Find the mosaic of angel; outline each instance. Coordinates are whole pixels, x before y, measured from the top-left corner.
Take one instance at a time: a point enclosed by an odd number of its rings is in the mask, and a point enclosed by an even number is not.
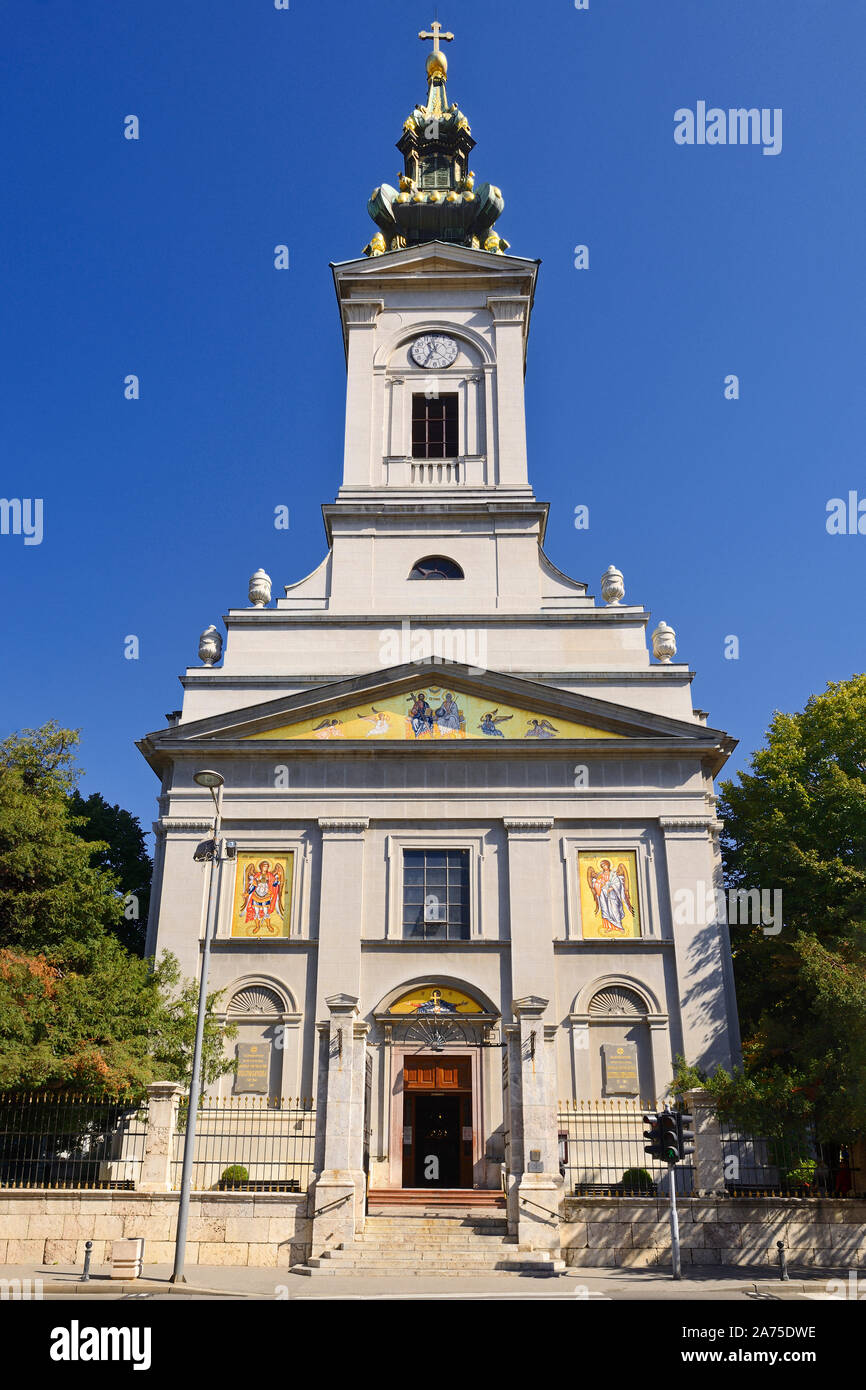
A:
[[[345,736],[342,728],[342,721],[335,718],[330,718],[322,721],[314,728],[312,732],[314,737],[318,739],[325,739],[342,738]]]
[[[371,708],[371,714],[367,715],[357,711],[357,719],[369,723],[371,727],[364,737],[379,737],[387,735],[389,729],[392,716],[388,711],[377,710],[374,704]]]
[[[600,913],[602,920],[601,930],[604,935],[626,935],[625,921],[626,911],[634,916],[628,872],[624,863],[620,862],[614,873],[610,859],[600,859],[598,868],[592,864],[587,865],[587,881],[595,903],[596,916]]]
[[[541,719],[533,718],[528,720],[525,736],[527,738],[552,739],[558,736],[558,729],[546,719]]]
[[[505,737],[504,732],[498,726],[502,723],[514,718],[514,714],[500,715],[497,707],[491,711],[484,712],[478,725],[482,732],[487,736],[492,736]]]
[[[248,924],[252,924],[251,933],[257,935],[263,924],[271,934],[275,929],[270,920],[275,914],[281,918],[283,914],[283,893],[284,885],[282,868],[278,863],[272,868],[269,860],[262,860],[258,864],[250,863],[245,869],[239,916]]]

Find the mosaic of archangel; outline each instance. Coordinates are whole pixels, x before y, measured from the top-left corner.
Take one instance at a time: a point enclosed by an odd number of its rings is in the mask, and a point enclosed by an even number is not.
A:
[[[443,687],[426,684],[414,690],[384,696],[372,704],[341,710],[249,736],[255,739],[379,740],[428,741],[447,739],[555,740],[565,738],[616,738],[620,735],[579,723],[545,716],[536,711],[522,709]]]
[[[236,863],[236,875],[231,934],[235,936],[248,937],[288,936],[290,930],[292,873],[293,853],[289,852],[278,855],[258,853],[239,854]]]
[[[582,929],[584,938],[605,939],[639,938],[641,934],[640,913],[638,894],[636,851],[617,851],[599,854],[581,851],[578,856],[580,883]]]

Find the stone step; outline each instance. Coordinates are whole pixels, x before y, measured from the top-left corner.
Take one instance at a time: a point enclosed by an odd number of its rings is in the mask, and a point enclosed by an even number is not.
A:
[[[493,1244],[506,1240],[513,1241],[517,1239],[506,1231],[488,1232],[474,1232],[470,1231],[458,1232],[381,1232],[368,1229],[356,1235],[355,1240],[360,1243],[379,1242],[385,1244],[390,1243],[395,1245],[436,1243],[471,1246]]]
[[[470,1245],[464,1241],[430,1240],[419,1241],[415,1240],[396,1241],[390,1240],[366,1240],[359,1236],[355,1243],[358,1251],[371,1252],[380,1251],[384,1254],[403,1255],[433,1254],[452,1255],[475,1255],[494,1254],[500,1250],[511,1251],[517,1244],[516,1238],[512,1236],[488,1236],[487,1240],[476,1241]]]
[[[439,1277],[453,1281],[454,1269],[432,1263],[424,1268],[415,1263],[397,1269],[392,1263],[375,1263],[363,1262],[356,1265],[347,1265],[331,1262],[316,1262],[310,1259],[305,1266],[294,1266],[291,1272],[304,1276],[326,1279],[360,1275],[364,1277],[410,1279]],[[565,1262],[561,1260],[550,1261],[546,1264],[528,1263],[514,1259],[494,1265],[463,1267],[466,1272],[487,1278],[519,1274],[531,1274],[540,1277],[555,1277],[566,1272]]]
[[[337,1264],[364,1267],[370,1264],[387,1263],[399,1269],[417,1264],[447,1266],[452,1268],[473,1267],[488,1267],[502,1259],[517,1258],[517,1250],[509,1249],[480,1254],[464,1252],[449,1254],[431,1251],[413,1255],[409,1254],[395,1256],[391,1251],[372,1251],[368,1252],[346,1251],[325,1252],[320,1256],[311,1258]]]
[[[458,1189],[433,1189],[429,1188],[413,1189],[371,1189],[368,1194],[369,1207],[392,1207],[396,1205],[409,1206],[417,1205],[443,1208],[473,1206],[497,1209],[504,1208],[505,1199],[501,1189],[462,1188]]]
[[[508,1229],[506,1220],[488,1222],[467,1220],[424,1220],[420,1218],[409,1218],[402,1220],[391,1218],[384,1218],[367,1217],[365,1229],[387,1232],[414,1233],[426,1231],[445,1232],[473,1232],[498,1234]]]

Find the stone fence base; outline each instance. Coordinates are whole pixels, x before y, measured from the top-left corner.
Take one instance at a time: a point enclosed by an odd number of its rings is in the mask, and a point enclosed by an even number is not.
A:
[[[0,1194],[0,1265],[59,1264],[83,1265],[85,1240],[93,1240],[92,1262],[94,1266],[110,1263],[112,1240],[139,1236],[145,1240],[144,1258],[147,1264],[173,1264],[174,1242],[179,1194],[118,1191],[7,1189]],[[186,1264],[274,1267],[284,1269],[308,1257],[311,1237],[306,1194],[205,1192],[191,1195]]]
[[[790,1265],[848,1269],[866,1266],[866,1201],[849,1199],[791,1198],[745,1199],[709,1196],[678,1199],[679,1226],[683,1265],[762,1265],[778,1263],[777,1240],[783,1240]],[[646,1198],[566,1198],[563,1205],[562,1236],[563,1257],[569,1265],[606,1267],[667,1265],[671,1257],[668,1201]]]

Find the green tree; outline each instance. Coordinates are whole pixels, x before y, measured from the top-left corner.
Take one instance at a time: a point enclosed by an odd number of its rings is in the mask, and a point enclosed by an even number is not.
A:
[[[712,1088],[730,1112],[781,1132],[813,1117],[821,1138],[844,1139],[866,1134],[866,675],[859,675],[810,698],[801,713],[775,713],[762,748],[751,757],[750,771],[722,784],[719,811],[724,821],[722,846],[728,887],[782,891],[782,931],[776,936],[764,935],[761,927],[731,926],[732,946],[743,1038],[744,1071],[731,1078],[717,1077]]]
[[[176,958],[165,952],[155,966],[130,954],[110,933],[104,933],[99,953],[82,969],[71,969],[45,954],[28,955],[8,949],[0,950],[0,1091],[59,1090],[78,1093],[141,1096],[150,1081],[170,1079],[189,1086],[196,1017],[197,988],[191,981],[182,982]],[[223,1056],[223,1037],[235,1035],[235,1028],[225,1033],[212,1015],[219,994],[209,995],[203,1054],[204,1085],[209,1085],[232,1066]]]
[[[62,947],[66,954],[87,955],[95,937],[105,929],[118,929],[123,919],[123,905],[116,878],[109,870],[94,863],[94,858],[110,849],[105,842],[83,840],[80,833],[86,823],[71,813],[69,800],[80,774],[74,759],[79,736],[52,721],[39,729],[23,731],[0,742],[0,944],[29,952]]]
[[[139,823],[99,797],[75,800],[77,734],[52,722],[39,729],[22,731],[0,743],[0,1090],[43,1088],[139,1094],[150,1080],[189,1081],[197,1002],[197,984],[182,979],[176,959],[164,954],[156,964],[129,953],[123,943],[123,873],[132,880],[146,869]],[[216,995],[210,997],[203,1063],[206,1085],[232,1066],[223,1056],[223,1034],[212,1015]],[[116,844],[91,837],[101,822],[109,830],[119,827],[122,833]]]
[[[118,924],[111,927],[126,947],[138,955],[144,955],[152,870],[152,862],[146,848],[145,836],[138,819],[118,805],[111,806],[98,792],[85,798],[75,789],[69,798],[69,807],[76,833],[92,845],[91,861],[94,867],[110,871],[114,876],[123,899],[123,914]],[[105,848],[97,849],[94,842],[104,844]]]

